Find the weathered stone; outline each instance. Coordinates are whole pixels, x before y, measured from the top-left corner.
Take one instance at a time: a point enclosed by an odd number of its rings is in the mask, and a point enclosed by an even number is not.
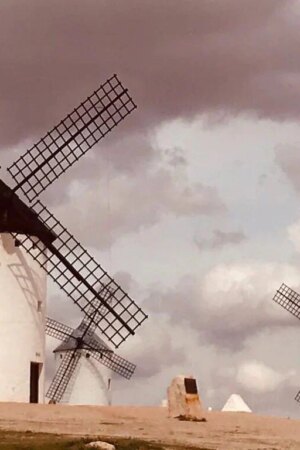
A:
[[[205,420],[197,388],[196,379],[192,376],[186,376],[180,375],[173,379],[167,391],[168,397],[168,409],[170,417],[177,418],[181,420],[200,421]]]
[[[93,442],[87,443],[85,447],[89,448],[93,448],[105,450],[115,450],[115,446],[106,442],[100,441],[95,441]]]

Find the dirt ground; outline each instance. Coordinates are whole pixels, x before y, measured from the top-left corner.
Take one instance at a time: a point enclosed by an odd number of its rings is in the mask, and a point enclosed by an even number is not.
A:
[[[167,417],[167,409],[160,407],[116,407],[73,406],[65,405],[44,405],[0,403],[0,428],[11,430],[45,432],[82,436],[100,435],[104,437],[131,437],[154,441],[165,444],[193,446],[204,449],[229,450],[239,449],[244,450],[257,449],[274,450],[300,450],[300,420],[295,420],[258,416],[254,414],[238,413],[206,412],[207,422],[195,423],[178,421]]]

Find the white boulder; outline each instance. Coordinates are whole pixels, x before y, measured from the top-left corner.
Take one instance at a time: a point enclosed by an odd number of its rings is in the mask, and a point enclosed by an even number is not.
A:
[[[94,441],[94,442],[87,443],[85,447],[90,448],[105,450],[115,450],[115,446],[106,442],[102,441]]]

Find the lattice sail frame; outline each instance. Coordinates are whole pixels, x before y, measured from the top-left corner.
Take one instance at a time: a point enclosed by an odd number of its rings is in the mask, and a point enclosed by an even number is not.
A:
[[[81,357],[81,352],[73,351],[66,352],[58,369],[47,391],[46,396],[52,400],[59,402],[62,398],[73,375],[76,368]]]
[[[276,292],[273,298],[273,300],[281,306],[286,310],[299,319],[300,319],[300,295],[295,291],[289,287],[283,282],[280,288]],[[300,391],[296,394],[295,400],[300,403]]]
[[[300,295],[295,291],[287,286],[287,285],[283,283],[280,287],[276,292],[273,298],[273,300],[289,312],[299,319],[300,319]]]
[[[57,237],[52,245],[46,247],[40,240],[30,236],[14,234],[14,236],[31,256],[37,261],[60,287],[86,315],[90,321],[94,323],[116,348],[131,334],[140,326],[147,316],[142,310],[100,265],[95,260],[41,202],[37,201],[31,208],[38,214],[39,218]],[[109,302],[104,299],[108,294],[111,298]],[[67,264],[58,257],[62,255]],[[81,277],[76,276],[75,272]]]
[[[63,173],[135,109],[136,105],[116,75],[113,75],[90,96],[76,108],[14,163],[7,169],[16,182],[14,192],[20,189],[30,202],[36,198]]]

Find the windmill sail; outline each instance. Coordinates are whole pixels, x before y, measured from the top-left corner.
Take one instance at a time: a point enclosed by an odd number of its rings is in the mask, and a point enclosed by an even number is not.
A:
[[[45,248],[42,242],[29,235],[14,235],[25,249],[47,272],[60,287],[86,315],[117,348],[129,335],[133,335],[135,331],[143,322],[148,317],[129,296],[88,253],[82,246],[39,200],[31,207],[38,215],[39,220],[55,233],[56,239]],[[109,296],[109,301],[105,299]]]
[[[280,287],[276,292],[273,298],[273,300],[281,306],[286,310],[299,319],[300,319],[300,295],[295,291],[286,285],[287,284],[282,283]],[[300,403],[300,390],[294,399]]]
[[[15,192],[20,189],[30,202],[40,195],[44,190],[92,147],[98,142],[137,107],[117,77],[113,75],[71,113],[42,138],[13,164],[7,169],[16,182]]]
[[[300,296],[297,292],[290,288],[285,284],[283,283],[280,287],[276,292],[274,296],[273,300],[280,305],[289,312],[299,319],[300,319]]]
[[[78,364],[81,354],[75,350],[74,351],[70,351],[65,354],[59,367],[54,377],[46,394],[46,396],[52,400],[52,401],[59,402],[62,398],[65,392],[71,378]]]

